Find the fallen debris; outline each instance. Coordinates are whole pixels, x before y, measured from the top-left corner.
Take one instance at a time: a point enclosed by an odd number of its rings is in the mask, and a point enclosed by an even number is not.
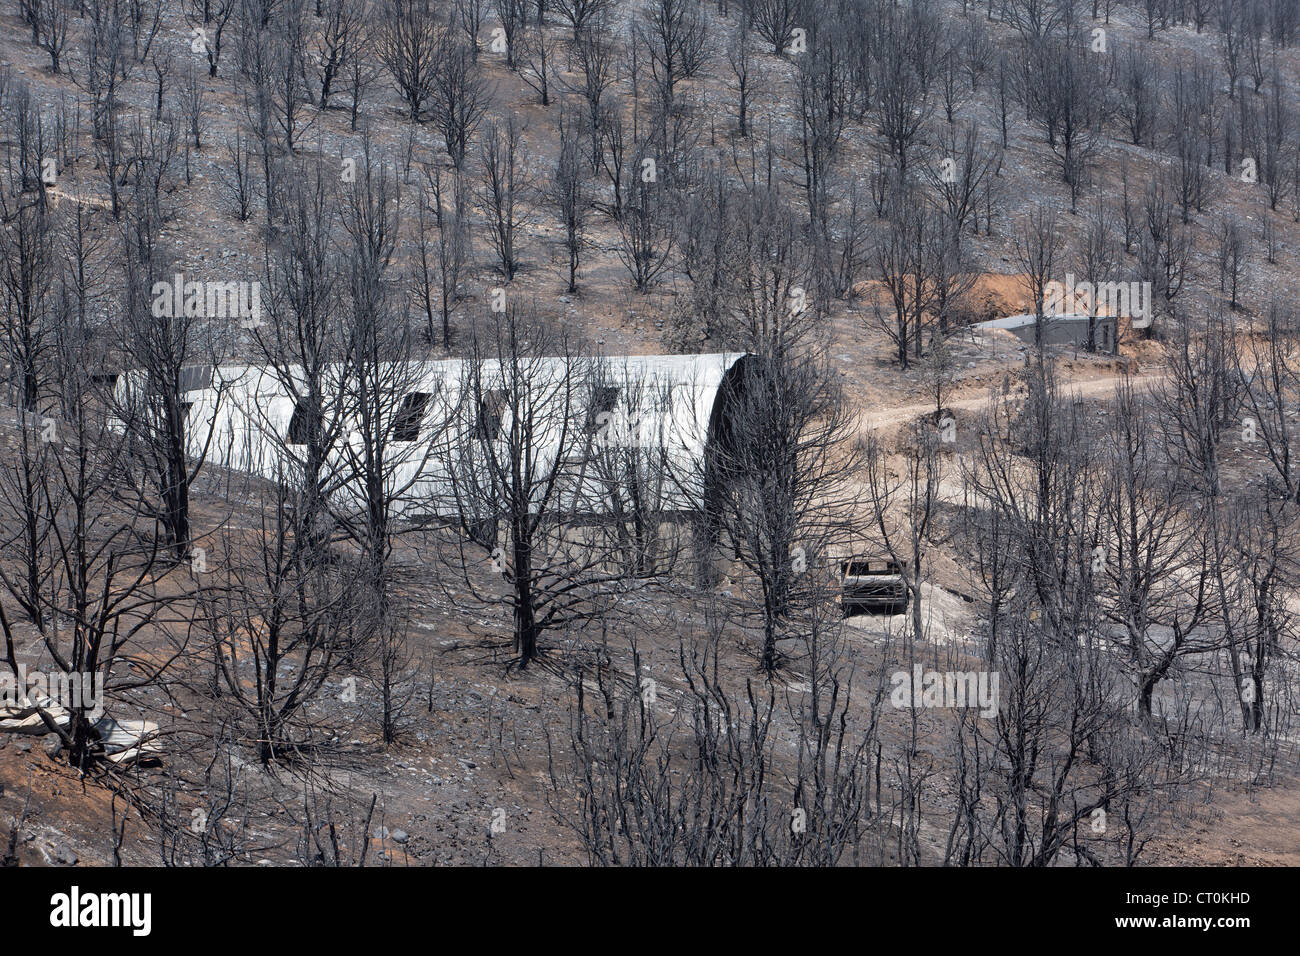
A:
[[[116,720],[106,715],[93,722],[92,728],[102,745],[105,758],[111,762],[119,765],[141,760],[153,762],[160,758],[162,750],[156,741],[161,729],[157,723],[143,720]],[[30,736],[43,736],[50,733],[50,728],[40,714],[43,710],[59,730],[69,727],[70,715],[66,709],[43,695],[35,695],[35,699],[24,697],[21,705],[0,706],[0,733]]]
[[[42,718],[40,711],[44,711],[60,730],[69,726],[70,716],[67,710],[43,695],[36,695],[35,700],[29,697],[23,697],[19,705],[0,705],[0,733],[7,733],[42,736],[50,732],[49,726]]]
[[[163,751],[156,741],[161,729],[157,723],[143,720],[116,720],[105,715],[93,724],[93,728],[103,745],[106,759],[120,765],[137,761],[158,762]]]

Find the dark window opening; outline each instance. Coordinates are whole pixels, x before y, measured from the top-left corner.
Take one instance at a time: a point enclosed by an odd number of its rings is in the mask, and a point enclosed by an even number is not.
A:
[[[304,400],[299,400],[296,404],[289,425],[287,439],[288,444],[302,445],[307,444],[310,432],[308,420],[308,415]]]
[[[852,559],[848,561],[842,561],[840,566],[842,577],[857,577],[882,575],[899,575],[902,571],[901,564],[893,560]]]
[[[586,427],[587,433],[595,433],[608,424],[617,404],[621,390],[614,386],[597,386],[593,391],[591,402],[588,408]]]
[[[394,441],[413,442],[418,440],[420,429],[430,397],[429,393],[418,392],[405,395],[392,424],[392,437]]]
[[[494,440],[499,437],[503,427],[506,401],[505,391],[495,389],[484,392],[478,403],[478,409],[475,427],[475,436],[483,441]]]
[[[188,421],[191,412],[196,402],[184,401],[180,403],[179,427],[181,436],[187,436],[189,432]]]
[[[178,391],[187,392],[211,387],[213,383],[213,374],[214,370],[212,366],[187,366],[181,368],[178,383]]]

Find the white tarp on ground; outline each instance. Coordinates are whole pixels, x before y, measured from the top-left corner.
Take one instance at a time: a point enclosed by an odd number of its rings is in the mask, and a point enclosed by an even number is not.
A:
[[[106,759],[117,764],[159,757],[163,751],[156,741],[161,729],[157,723],[144,720],[117,720],[105,715],[92,723],[92,729],[102,744]],[[0,705],[0,733],[40,736],[52,732],[38,711],[44,711],[59,729],[67,729],[71,720],[67,710],[44,695],[36,694],[22,699],[22,706]]]
[[[70,721],[68,711],[42,694],[36,694],[31,697],[24,696],[18,705],[0,705],[0,733],[7,733],[29,735],[42,735],[52,732],[37,710],[44,710],[61,730],[66,728]]]
[[[116,720],[105,715],[92,725],[103,746],[106,758],[113,763],[122,764],[141,759],[158,758],[163,751],[156,741],[160,731],[158,723],[142,720]]]

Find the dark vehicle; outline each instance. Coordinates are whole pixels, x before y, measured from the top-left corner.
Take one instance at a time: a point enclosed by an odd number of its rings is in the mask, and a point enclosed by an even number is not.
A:
[[[907,610],[908,598],[899,563],[892,560],[853,559],[841,562],[841,605],[845,616],[860,613],[902,614]]]

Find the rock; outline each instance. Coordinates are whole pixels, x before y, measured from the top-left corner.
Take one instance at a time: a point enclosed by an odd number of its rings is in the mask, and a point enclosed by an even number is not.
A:
[[[21,753],[28,753],[31,749],[31,742],[27,739],[23,739],[15,742],[15,749]]]
[[[61,739],[55,734],[49,734],[44,737],[43,748],[46,755],[52,759],[57,759],[62,752],[63,746]]]
[[[51,848],[55,861],[61,864],[71,866],[75,866],[79,861],[78,855],[64,844],[57,844]]]
[[[375,838],[381,840],[386,840],[390,838],[390,832],[388,828],[384,826],[379,826],[375,832]]]
[[[392,831],[391,837],[394,842],[400,844],[405,844],[409,842],[410,837],[406,832],[400,829]]]

